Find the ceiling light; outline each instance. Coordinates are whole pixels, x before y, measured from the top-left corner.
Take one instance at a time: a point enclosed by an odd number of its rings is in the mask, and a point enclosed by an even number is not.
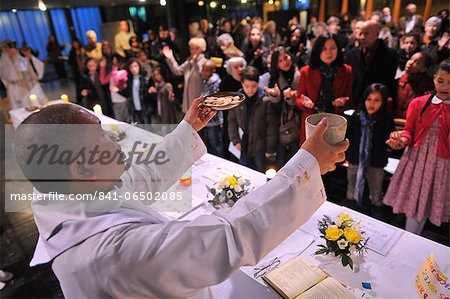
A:
[[[268,3],[270,5],[271,5],[275,2],[273,0],[269,0]]]
[[[216,8],[217,6],[217,2],[215,1],[211,1],[210,4],[211,9],[212,8]]]
[[[14,7],[11,11],[14,13],[17,13],[17,9],[15,8]]]
[[[246,4],[247,2],[247,0],[241,0],[242,5],[243,4]]]
[[[224,4],[222,4],[221,8],[224,9],[226,9],[228,7]]]
[[[139,2],[144,3],[147,1],[145,0],[139,0]]]
[[[47,9],[46,5],[45,4],[42,0],[41,0],[38,2],[38,6],[41,11],[46,11]]]
[[[166,0],[160,0],[160,5],[162,6],[166,6],[167,3]]]
[[[204,5],[204,1],[200,1],[202,0],[198,1],[198,6],[203,6]]]

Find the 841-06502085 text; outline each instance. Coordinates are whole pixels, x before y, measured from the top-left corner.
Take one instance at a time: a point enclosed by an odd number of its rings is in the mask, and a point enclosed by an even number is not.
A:
[[[16,193],[10,194],[10,201],[36,200],[39,201],[45,200],[52,201],[92,201],[96,200],[105,201],[109,200],[114,201],[120,200],[135,201],[180,201],[183,199],[183,195],[181,191],[175,192],[126,192],[122,193],[116,192],[104,192],[96,191],[93,193],[78,193],[64,194],[56,192],[52,192],[44,194],[40,193],[32,193],[24,194]]]

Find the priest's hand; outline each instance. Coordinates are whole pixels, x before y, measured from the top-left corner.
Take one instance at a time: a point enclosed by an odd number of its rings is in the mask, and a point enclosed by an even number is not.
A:
[[[197,131],[201,130],[212,118],[216,115],[217,111],[215,111],[202,105],[203,97],[200,97],[195,99],[185,115],[184,120],[190,124]]]
[[[301,148],[307,151],[315,157],[319,165],[321,173],[322,174],[335,170],[336,166],[335,165],[336,163],[345,161],[345,151],[349,148],[349,143],[348,139],[345,140],[335,145],[330,145],[324,141],[324,134],[328,127],[328,120],[325,118],[323,118],[316,127],[314,132],[303,144]]]

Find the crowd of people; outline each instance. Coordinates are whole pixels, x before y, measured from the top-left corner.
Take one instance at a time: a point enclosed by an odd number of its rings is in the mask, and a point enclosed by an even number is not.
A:
[[[206,20],[189,25],[190,40],[186,43],[178,35],[175,29],[160,24],[157,34],[150,30],[144,38],[131,32],[127,21],[121,21],[112,46],[108,41],[98,42],[95,30],[86,31],[88,42],[84,47],[79,40],[73,40],[69,60],[76,87],[76,103],[90,109],[98,103],[105,114],[125,122],[175,124],[179,119],[179,110],[185,113],[196,98],[221,91],[244,93],[246,99],[242,105],[229,111],[219,112],[200,133],[210,153],[230,159],[229,146],[240,152],[239,163],[263,172],[269,163],[280,168],[296,153],[305,139],[305,120],[307,116],[322,112],[341,114],[348,118],[347,138],[351,141],[347,156],[349,163],[347,197],[361,204],[366,184],[373,207],[381,207],[383,203],[393,207],[395,213],[406,213],[408,220],[407,229],[419,234],[427,218],[436,226],[450,219],[449,181],[450,76],[449,63],[450,41],[448,9],[423,21],[414,4],[407,4],[407,14],[394,25],[389,6],[375,12],[367,19],[363,12],[356,16],[331,16],[323,23],[312,17],[306,29],[301,26],[296,17],[289,20],[286,28],[279,28],[274,20],[264,23],[261,17],[255,17],[241,21],[220,19],[215,27]],[[18,108],[21,97],[34,86],[42,75],[37,66],[40,61],[29,52],[20,53],[12,41],[3,42],[0,75],[10,97]],[[390,151],[405,149],[387,193],[383,199],[384,170]],[[47,46],[49,59],[58,57],[62,48],[52,35]],[[60,77],[67,76],[57,59],[50,59]],[[407,119],[404,130],[396,132],[394,119]],[[28,87],[18,94],[26,82]]]

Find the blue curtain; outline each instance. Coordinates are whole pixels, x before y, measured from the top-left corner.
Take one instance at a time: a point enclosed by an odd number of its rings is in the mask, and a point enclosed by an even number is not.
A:
[[[86,31],[90,30],[94,30],[97,35],[97,39],[100,43],[101,39],[101,32],[100,30],[102,21],[99,8],[72,8],[71,13],[72,19],[75,27],[75,31],[78,38],[83,44],[87,44]]]
[[[50,28],[48,20],[45,12],[35,10],[31,11],[21,11],[17,12],[18,16],[24,36],[25,36],[25,40],[32,49],[40,51],[38,56],[40,59],[44,59],[47,57],[46,46],[50,33]]]
[[[69,52],[71,47],[71,38],[69,30],[69,26],[68,26],[64,9],[53,9],[51,10],[50,11],[50,15],[53,23],[56,36],[58,41],[60,45],[65,45],[65,47],[63,51],[63,55],[68,55]]]
[[[7,39],[14,41],[16,41],[18,45],[18,47],[20,47],[23,40],[23,37],[21,32],[19,28],[19,24],[17,18],[17,17],[14,13],[10,12],[0,12],[0,41]]]

